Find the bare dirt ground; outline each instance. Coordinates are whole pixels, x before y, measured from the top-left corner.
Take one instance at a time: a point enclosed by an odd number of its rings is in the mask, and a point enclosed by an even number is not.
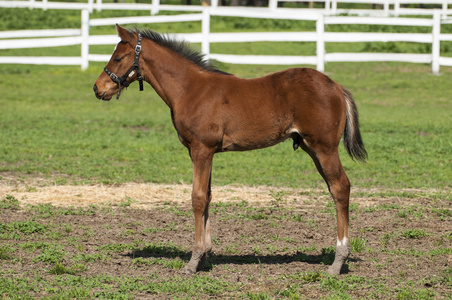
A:
[[[205,288],[200,292],[180,291],[176,288],[188,280],[179,270],[189,258],[194,235],[190,202],[191,186],[185,184],[167,185],[130,183],[117,185],[96,185],[70,186],[52,185],[39,179],[25,182],[4,176],[0,183],[0,200],[10,195],[19,200],[20,209],[5,209],[0,215],[3,224],[36,219],[41,224],[53,227],[61,235],[58,242],[64,245],[62,264],[67,266],[82,262],[87,267],[78,274],[87,277],[94,277],[99,275],[141,278],[147,288],[124,288],[119,279],[117,285],[111,282],[111,290],[129,294],[135,298],[163,298],[182,297],[185,293],[195,298],[253,298],[249,295],[268,295],[272,298],[292,298],[287,295],[299,295],[304,298],[332,297],[337,294],[360,298],[446,299],[451,298],[452,226],[450,201],[422,196],[406,198],[396,197],[353,197],[351,211],[351,235],[358,243],[351,255],[336,285],[316,278],[314,274],[323,274],[334,257],[334,248],[336,239],[334,208],[326,191],[268,187],[231,186],[213,187],[212,221],[214,249],[200,275],[214,281],[210,285],[225,284],[218,290]],[[24,247],[17,246],[15,252],[20,258],[20,263],[2,262],[16,276],[36,276],[37,270],[48,269],[52,262],[33,258]],[[83,214],[67,210],[62,213],[45,213],[37,209],[29,209],[44,204],[50,204],[54,207],[83,207]],[[35,297],[49,297],[48,290],[36,288],[29,294]],[[177,282],[172,292],[162,288],[164,280]],[[30,238],[41,242],[52,241],[52,234]],[[45,272],[40,275],[47,282],[55,282],[55,276]],[[17,244],[13,239],[2,239],[2,245]],[[416,195],[416,190],[409,190],[411,194]],[[427,191],[418,191],[425,196]]]
[[[112,205],[117,205],[125,201],[130,200],[133,208],[146,208],[150,209],[161,205],[166,202],[174,202],[183,205],[190,205],[191,185],[183,183],[177,184],[129,183],[110,185],[97,184],[93,185],[54,185],[49,179],[36,177],[23,180],[16,177],[3,175],[0,181],[0,198],[10,194],[21,200],[21,204],[41,204],[45,203],[57,206],[85,206],[101,204]],[[213,202],[234,202],[247,201],[260,206],[267,206],[276,201],[280,194],[284,195],[284,203],[296,206],[298,202],[304,205],[313,198],[328,201],[330,197],[326,189],[300,189],[260,186],[229,185],[220,187],[212,186]],[[353,201],[363,206],[377,205],[390,200],[367,197],[353,197]],[[354,189],[355,192],[379,193],[380,189]],[[398,197],[399,204],[408,204],[411,200]],[[423,190],[406,189],[405,191],[413,193],[427,191]]]

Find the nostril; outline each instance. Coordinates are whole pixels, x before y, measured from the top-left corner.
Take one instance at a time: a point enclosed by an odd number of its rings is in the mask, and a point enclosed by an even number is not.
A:
[[[93,89],[95,94],[97,95],[98,93],[98,88],[96,84],[94,84]]]

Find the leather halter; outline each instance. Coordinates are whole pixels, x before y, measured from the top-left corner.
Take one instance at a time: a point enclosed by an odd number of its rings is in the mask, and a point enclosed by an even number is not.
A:
[[[109,68],[105,67],[104,70],[109,76],[113,82],[117,83],[118,87],[118,93],[116,99],[119,99],[121,91],[121,86],[123,86],[127,88],[130,84],[127,80],[127,79],[131,73],[135,70],[136,70],[137,76],[137,80],[139,81],[139,85],[140,91],[143,91],[143,78],[140,71],[139,64],[139,58],[141,51],[141,44],[142,38],[141,34],[138,34],[138,39],[137,44],[135,48],[135,56],[134,61],[132,65],[125,74],[121,77],[119,77],[108,69]]]

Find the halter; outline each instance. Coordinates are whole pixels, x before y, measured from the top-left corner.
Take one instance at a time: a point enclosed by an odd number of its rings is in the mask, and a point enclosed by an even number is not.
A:
[[[118,93],[116,99],[119,99],[121,91],[121,85],[127,88],[130,84],[131,83],[127,82],[127,78],[133,76],[133,72],[136,68],[137,76],[137,80],[139,81],[139,85],[140,91],[143,91],[143,78],[140,71],[139,66],[139,58],[141,51],[141,44],[142,38],[141,34],[138,34],[138,39],[137,44],[135,48],[135,56],[134,61],[132,65],[125,74],[121,77],[119,77],[105,67],[104,70],[114,83],[115,82],[118,86]]]

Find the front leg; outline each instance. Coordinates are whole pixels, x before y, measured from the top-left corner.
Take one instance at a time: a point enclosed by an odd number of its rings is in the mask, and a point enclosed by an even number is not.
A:
[[[210,181],[211,171],[214,149],[207,147],[200,143],[196,144],[192,143],[190,150],[193,166],[193,179],[192,202],[193,210],[195,218],[195,242],[190,261],[185,267],[184,272],[187,274],[194,274],[196,271],[202,259],[211,248],[210,235],[210,225],[208,219],[208,208],[210,200]]]

